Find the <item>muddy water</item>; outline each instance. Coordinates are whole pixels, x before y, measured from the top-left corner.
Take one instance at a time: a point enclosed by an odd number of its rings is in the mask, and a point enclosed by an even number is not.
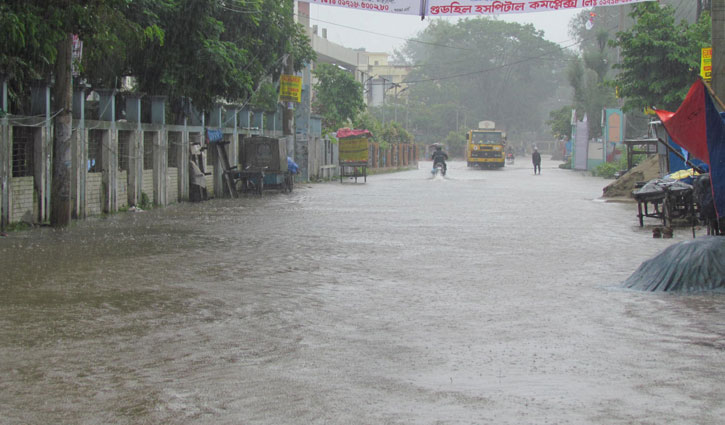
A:
[[[672,423],[716,424],[725,416],[725,296],[716,294],[678,296],[624,291],[618,285],[642,262],[674,242],[692,237],[687,230],[677,230],[673,240],[652,240],[650,228],[638,228],[633,205],[598,201],[604,181],[558,168],[545,160],[542,175],[534,176],[527,160],[501,171],[468,170],[462,163],[452,163],[447,179],[430,179],[428,162],[420,170],[369,177],[367,184],[335,183],[298,187],[293,194],[179,205],[160,210],[85,221],[61,233],[50,229],[12,234],[0,241],[0,424],[289,424],[312,423],[359,424],[397,423],[495,424]]]

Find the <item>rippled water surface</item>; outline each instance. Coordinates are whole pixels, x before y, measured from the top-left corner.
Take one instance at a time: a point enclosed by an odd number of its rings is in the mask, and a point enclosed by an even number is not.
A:
[[[291,195],[276,194],[232,200],[215,200],[80,222],[63,232],[47,228],[0,237],[0,424],[298,424],[305,423],[366,424],[682,423],[719,424],[725,416],[725,297],[721,294],[682,295],[639,293],[618,288],[640,263],[675,242],[692,238],[689,229],[677,229],[673,240],[651,238],[651,229],[637,227],[636,205],[598,200],[605,181],[558,168],[545,160],[542,175],[534,176],[526,160],[503,170],[468,170],[462,163],[452,163],[447,179],[430,179],[430,163],[422,163],[419,170],[369,177],[367,183],[299,185]]]

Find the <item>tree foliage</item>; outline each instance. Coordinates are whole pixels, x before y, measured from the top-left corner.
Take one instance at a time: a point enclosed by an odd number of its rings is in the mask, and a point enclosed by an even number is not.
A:
[[[612,82],[617,86],[620,96],[625,98],[624,110],[639,110],[652,106],[664,109],[675,110],[684,98],[690,86],[698,77],[701,48],[710,45],[710,19],[708,13],[704,13],[696,24],[690,25],[684,21],[677,24],[675,20],[675,10],[669,6],[661,6],[656,3],[643,3],[634,6],[631,15],[635,22],[630,30],[617,33],[617,39],[611,42],[612,46],[622,48],[622,62],[614,66],[621,71]]]
[[[572,134],[571,117],[573,108],[570,106],[565,106],[560,109],[550,112],[547,124],[550,126],[552,135],[557,139],[563,139],[569,140]]]
[[[611,75],[611,65],[617,61],[617,50],[608,45],[608,40],[614,36],[614,31],[619,24],[619,8],[605,7],[599,7],[592,10],[583,11],[573,19],[570,25],[570,34],[576,39],[580,49],[580,55],[572,59],[567,68],[567,78],[574,91],[573,100],[573,107],[577,110],[577,119],[582,119],[585,113],[588,117],[589,133],[591,137],[599,137],[602,133],[600,116],[603,108],[619,106],[613,88],[607,84],[607,80]]]
[[[365,106],[363,98],[362,85],[354,79],[352,74],[339,68],[334,65],[322,63],[317,66],[313,73],[317,81],[314,85],[315,95],[312,104],[313,112],[322,116],[323,133],[333,132],[342,127],[346,127],[364,110]]]
[[[449,155],[452,157],[465,158],[465,154],[467,145],[467,133],[464,131],[452,131],[448,133],[445,139],[443,139],[443,143],[446,147]]]
[[[63,2],[50,2],[39,0],[10,0],[0,3],[0,72],[10,76],[17,88],[29,86],[33,78],[50,78],[56,53],[56,44],[66,33],[78,34],[84,43],[81,78],[96,88],[118,88],[124,76],[135,76],[138,90],[146,94],[170,96],[172,103],[179,104],[182,97],[189,98],[198,109],[206,109],[219,99],[240,103],[247,101],[267,76],[277,77],[285,67],[284,56],[290,52],[294,60],[294,68],[298,70],[315,57],[302,27],[293,20],[293,0],[70,0]]]
[[[109,13],[121,4],[120,0],[93,1],[73,0],[62,2],[51,2],[39,0],[7,0],[0,3],[0,74],[5,75],[9,80],[10,99],[20,113],[26,112],[19,99],[28,97],[29,88],[36,79],[50,81],[57,55],[57,45],[71,33],[83,36],[103,31],[107,27],[101,17]]]
[[[434,21],[421,33],[416,41],[409,41],[398,56],[406,59],[415,68],[408,77],[411,126],[417,139],[429,142],[440,142],[452,131],[457,131],[465,122],[469,127],[481,120],[493,120],[512,137],[525,131],[536,131],[542,127],[548,110],[544,105],[554,94],[562,81],[565,56],[560,47],[543,39],[543,33],[530,25],[523,25],[483,18],[461,20],[456,23],[442,20]]]

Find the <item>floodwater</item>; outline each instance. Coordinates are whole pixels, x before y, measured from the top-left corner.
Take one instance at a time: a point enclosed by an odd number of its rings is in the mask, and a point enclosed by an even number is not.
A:
[[[691,238],[690,229],[676,229],[675,239],[652,239],[651,228],[638,228],[636,205],[598,200],[606,181],[556,167],[557,163],[544,160],[542,174],[535,176],[528,160],[522,160],[502,170],[468,170],[463,163],[452,163],[446,179],[431,179],[429,162],[412,171],[369,177],[367,183],[298,185],[293,193],[177,205],[164,209],[86,220],[63,232],[46,229],[14,233],[0,241],[0,424],[628,424],[633,423],[722,424],[725,417],[725,294],[682,295],[643,293],[620,289],[620,285],[640,264],[674,242]]]

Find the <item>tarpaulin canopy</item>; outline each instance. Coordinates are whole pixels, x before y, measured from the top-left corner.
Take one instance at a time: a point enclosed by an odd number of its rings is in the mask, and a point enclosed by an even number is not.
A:
[[[578,9],[586,7],[624,5],[656,0],[461,0],[455,1],[445,0],[310,0],[298,0],[304,2],[328,6],[334,6],[352,9],[398,14],[425,16],[473,16],[511,14]]]
[[[702,81],[698,80],[691,87],[685,99],[675,113],[659,109],[656,112],[668,134],[675,142],[697,158],[709,165],[714,203],[719,218],[725,217],[725,118],[717,109],[713,98]]]
[[[368,130],[353,129],[347,128],[342,128],[337,131],[336,136],[338,138],[354,137],[359,136],[363,136],[372,137],[372,133]]]
[[[725,264],[722,260],[725,256],[725,237],[719,236],[705,236],[689,241],[680,242],[669,247],[655,257],[642,263],[638,269],[625,281],[623,286],[628,288],[646,291],[690,292],[716,290],[725,288]]]

